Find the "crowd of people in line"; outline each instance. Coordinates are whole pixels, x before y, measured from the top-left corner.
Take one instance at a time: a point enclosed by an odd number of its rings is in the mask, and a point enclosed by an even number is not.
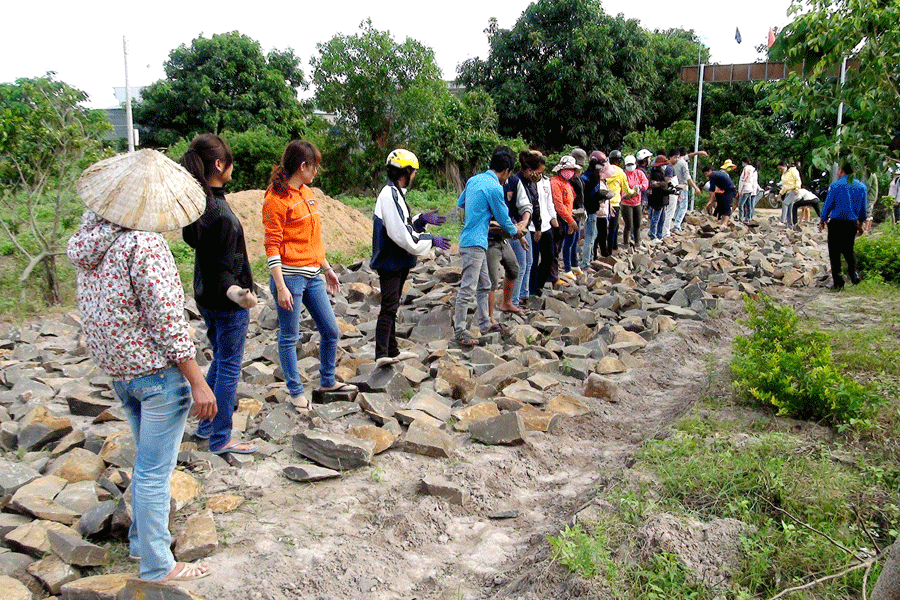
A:
[[[255,453],[256,446],[232,437],[232,420],[251,310],[257,303],[242,224],[229,206],[223,190],[234,172],[233,155],[226,141],[216,134],[196,135],[177,167],[161,175],[146,166],[166,167],[163,155],[147,150],[98,163],[92,173],[115,181],[79,190],[89,207],[66,249],[78,273],[78,300],[88,350],[109,376],[124,407],[138,447],[133,474],[133,523],[129,536],[131,559],[140,562],[140,577],[154,581],[187,581],[209,575],[208,564],[175,562],[168,530],[169,482],[192,403],[200,422],[194,436],[207,439],[212,453]],[[683,148],[653,154],[646,149],[624,156],[620,150],[586,152],[577,148],[549,168],[541,152],[499,146],[493,153],[487,170],[470,178],[457,201],[465,216],[459,243],[461,278],[452,313],[453,341],[466,348],[481,344],[481,335],[471,335],[466,316],[474,297],[479,334],[507,331],[495,313],[495,290],[501,290],[500,312],[528,316],[528,297],[541,296],[547,286],[570,286],[592,270],[593,260],[653,244],[680,232],[691,203],[688,191],[701,192],[686,163],[695,154]],[[310,187],[319,171],[321,152],[308,141],[292,140],[273,170],[261,209],[270,288],[278,315],[278,352],[289,399],[300,412],[309,407],[298,368],[297,347],[300,338],[301,307],[305,307],[319,334],[319,385],[324,392],[354,392],[356,387],[335,378],[339,330],[329,296],[340,293],[340,281],[325,256],[320,208]],[[382,298],[375,330],[375,366],[381,368],[417,355],[401,350],[396,338],[396,321],[405,282],[416,262],[433,248],[450,250],[451,240],[425,230],[446,220],[435,211],[413,214],[405,198],[420,166],[415,154],[399,148],[386,157],[387,182],[374,201],[371,266],[378,274]],[[852,282],[857,281],[852,242],[866,216],[865,185],[852,178],[852,168],[845,163],[821,210],[822,227],[826,225],[835,287],[841,287],[840,256],[846,257]],[[183,239],[195,250],[193,286],[197,308],[205,323],[213,360],[203,377],[185,316],[183,291],[171,251],[160,234],[162,215],[184,215]],[[751,221],[759,191],[755,165],[747,158],[737,186],[728,173],[736,167],[729,159],[718,169],[704,168],[715,213],[727,227],[734,199],[738,197],[740,221]],[[799,174],[783,163],[782,195],[794,194],[784,206],[801,207]],[[194,210],[185,206],[171,190],[199,198]],[[649,221],[647,240],[641,240],[643,218]]]

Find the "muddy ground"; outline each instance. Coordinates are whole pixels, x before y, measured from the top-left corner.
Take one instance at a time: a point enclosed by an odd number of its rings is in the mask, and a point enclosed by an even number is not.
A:
[[[707,390],[710,365],[727,350],[737,327],[734,315],[741,303],[724,302],[717,318],[705,322],[681,321],[676,332],[661,334],[638,354],[640,365],[617,377],[621,392],[617,403],[582,397],[594,410],[580,417],[566,417],[553,433],[531,433],[527,445],[508,447],[486,446],[463,440],[454,459],[442,460],[391,450],[376,457],[372,467],[345,474],[339,479],[308,485],[294,483],[281,476],[281,468],[298,460],[288,447],[244,470],[212,473],[207,480],[205,494],[234,493],[251,498],[235,512],[216,516],[223,547],[207,561],[215,571],[212,577],[184,586],[208,598],[293,599],[467,599],[510,598],[543,600],[602,596],[600,584],[583,580],[552,561],[547,535],[556,535],[611,479],[632,465],[634,453],[645,440],[666,435],[669,426]],[[471,496],[462,507],[419,493],[419,481],[428,474],[440,475],[468,490]],[[548,392],[581,396],[583,385],[571,379]],[[514,519],[491,519],[490,514],[504,510],[519,511]]]

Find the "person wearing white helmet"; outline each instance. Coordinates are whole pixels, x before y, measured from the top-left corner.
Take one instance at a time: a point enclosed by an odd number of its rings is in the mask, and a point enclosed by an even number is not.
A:
[[[448,238],[424,233],[426,226],[443,224],[446,220],[434,210],[413,216],[406,201],[407,189],[415,177],[420,164],[417,158],[410,150],[396,149],[389,154],[386,164],[388,180],[377,198],[373,215],[372,257],[369,265],[379,273],[381,296],[381,307],[375,330],[375,344],[376,366],[381,367],[403,360],[417,357],[413,352],[400,352],[396,338],[395,328],[402,290],[411,268],[415,266],[417,258],[435,247],[447,250],[451,246]]]

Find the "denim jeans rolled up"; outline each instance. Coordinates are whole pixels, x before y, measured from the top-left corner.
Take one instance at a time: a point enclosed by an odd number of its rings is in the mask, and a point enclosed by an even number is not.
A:
[[[518,306],[520,298],[527,298],[528,292],[528,279],[530,276],[531,260],[532,261],[530,249],[531,235],[527,234],[523,239],[528,247],[523,247],[520,240],[514,240],[510,242],[510,246],[515,255],[519,267],[518,274],[513,287],[512,298],[511,303]]]
[[[673,230],[680,230],[683,221],[688,209],[688,190],[683,188],[680,192],[675,210],[673,226],[672,227]]]
[[[491,289],[490,277],[488,271],[486,249],[478,246],[460,247],[460,254],[462,261],[462,271],[459,290],[455,303],[453,320],[454,334],[458,337],[465,335],[468,328],[466,319],[469,303],[474,295],[476,299],[476,314],[480,330],[486,330],[490,325],[488,314],[488,294]]]
[[[237,387],[241,373],[244,347],[249,324],[249,310],[243,309],[232,311],[214,311],[206,309],[198,304],[197,308],[207,327],[207,336],[213,352],[213,359],[207,372],[206,381],[216,397],[217,413],[213,420],[200,421],[197,432],[209,438],[209,447],[211,451],[218,450],[225,446],[231,438],[233,414],[235,408]]]
[[[178,368],[173,366],[158,372],[133,379],[113,381],[113,387],[120,400],[134,437],[137,449],[132,480],[132,524],[129,531],[129,546],[131,555],[140,557],[139,576],[145,580],[159,581],[172,571],[176,562],[170,549],[171,537],[168,529],[170,505],[170,482],[192,400],[190,386]]]
[[[582,269],[587,269],[589,264],[592,259],[594,243],[597,236],[597,214],[586,214],[584,230],[584,241],[582,249],[581,266]]]
[[[297,362],[297,344],[299,340],[299,330],[301,307],[305,306],[316,325],[320,335],[319,353],[320,357],[320,383],[322,387],[329,387],[335,384],[335,365],[337,345],[340,334],[335,316],[326,289],[325,283],[321,277],[307,278],[300,275],[284,277],[285,284],[293,297],[293,310],[286,310],[276,304],[279,324],[278,346],[280,360],[289,394],[294,397],[304,394]],[[270,278],[270,288],[273,298],[278,298],[274,280]]]

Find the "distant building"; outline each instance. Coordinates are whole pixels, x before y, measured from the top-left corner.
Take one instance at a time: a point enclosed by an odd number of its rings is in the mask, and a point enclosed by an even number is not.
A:
[[[103,109],[107,119],[113,128],[113,132],[109,133],[104,137],[104,141],[114,141],[127,139],[126,111],[125,107],[126,99],[126,91],[124,86],[113,88],[115,97],[119,103],[119,106]],[[145,86],[131,86],[132,105],[139,102],[141,97],[141,93]]]

